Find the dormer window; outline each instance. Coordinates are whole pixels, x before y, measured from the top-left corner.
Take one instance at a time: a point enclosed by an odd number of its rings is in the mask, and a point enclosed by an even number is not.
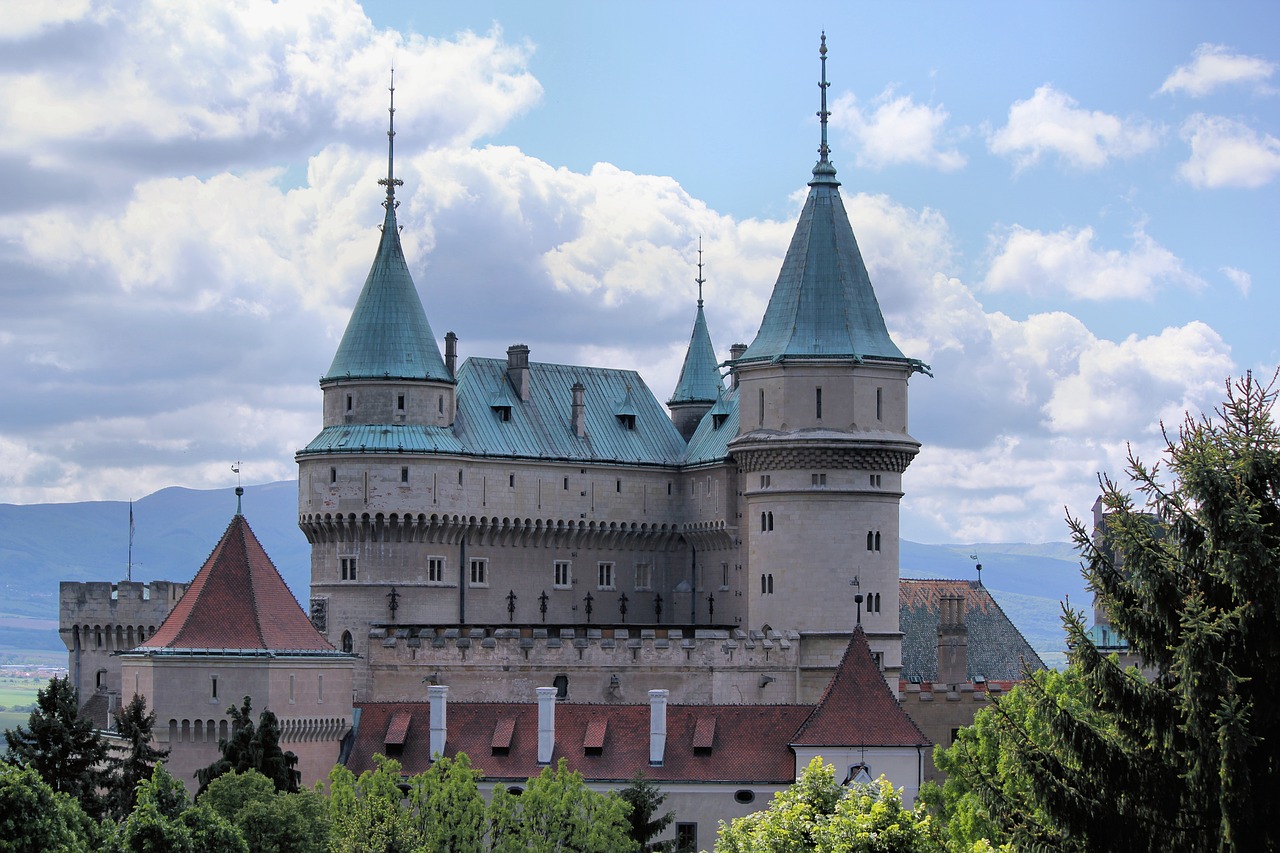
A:
[[[633,414],[619,414],[617,417],[620,424],[628,430],[635,430],[636,426],[636,416]]]
[[[712,413],[712,419],[713,429],[718,429],[724,424],[727,419],[728,415],[719,413]]]
[[[493,406],[492,409],[500,422],[509,422],[511,419],[512,407],[508,405],[501,405],[497,406]]]

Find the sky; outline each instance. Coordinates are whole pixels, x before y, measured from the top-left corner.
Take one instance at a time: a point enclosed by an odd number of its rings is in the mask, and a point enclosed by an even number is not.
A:
[[[11,5],[0,18],[0,436],[0,503],[135,499],[165,486],[229,487],[236,461],[249,484],[295,477],[294,456],[321,428],[320,376],[327,370],[376,248],[383,193],[389,68],[395,67],[399,217],[406,254],[435,333],[457,332],[461,356],[502,357],[510,343],[529,344],[533,360],[638,369],[660,401],[672,392],[693,321],[700,241],[708,323],[719,355],[754,338],[818,155],[819,35],[827,33],[831,151],[852,223],[893,338],[905,354],[931,364],[933,376],[912,378],[910,432],[924,447],[904,477],[901,535],[918,542],[1033,542],[1066,540],[1065,514],[1088,515],[1102,473],[1123,480],[1128,452],[1153,462],[1186,413],[1212,411],[1232,375],[1272,376],[1280,359],[1274,320],[1280,313],[1280,8],[1272,3],[1005,3],[499,2],[66,0]]]

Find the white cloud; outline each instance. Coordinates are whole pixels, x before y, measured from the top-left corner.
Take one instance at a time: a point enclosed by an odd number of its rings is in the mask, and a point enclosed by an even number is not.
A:
[[[26,3],[19,3],[5,9],[5,13],[0,16],[0,40],[14,40],[27,38],[58,26],[78,21],[86,17],[93,7],[92,0],[58,0],[58,2]]]
[[[951,138],[956,135],[945,128],[950,115],[944,107],[918,104],[909,96],[897,95],[891,87],[885,89],[872,103],[869,110],[864,111],[850,92],[835,101],[832,120],[833,126],[851,133],[856,143],[856,161],[859,166],[880,169],[886,166],[906,164],[923,166],[944,171],[953,171],[963,167],[967,159],[952,145]]]
[[[1247,297],[1250,292],[1252,284],[1252,276],[1247,272],[1234,267],[1227,266],[1220,270],[1237,289],[1241,295]]]
[[[1264,82],[1276,72],[1277,64],[1263,58],[1234,53],[1227,46],[1205,43],[1196,49],[1191,63],[1179,67],[1172,72],[1159,89],[1160,93],[1185,93],[1193,97],[1204,97],[1219,87],[1234,84],[1256,84]]]
[[[1270,183],[1280,172],[1280,140],[1269,134],[1260,134],[1242,123],[1225,117],[1196,114],[1186,120],[1181,129],[1181,136],[1191,147],[1191,157],[1179,166],[1178,174],[1196,188],[1240,187],[1255,189]]]
[[[997,155],[1013,157],[1017,168],[1022,169],[1036,164],[1047,154],[1056,154],[1071,166],[1082,169],[1096,169],[1113,160],[1128,158],[1152,149],[1158,144],[1162,131],[1142,118],[1122,119],[1103,112],[1080,109],[1075,99],[1046,84],[1039,87],[1030,99],[1015,102],[1011,107],[1006,125],[993,133],[988,140],[990,150]]]
[[[1075,299],[1096,300],[1151,298],[1162,284],[1171,283],[1194,289],[1202,287],[1204,282],[1184,269],[1181,260],[1156,242],[1140,228],[1133,234],[1133,244],[1128,251],[1098,249],[1094,244],[1095,233],[1091,227],[1045,233],[1014,225],[1000,240],[983,285],[989,291],[1019,292],[1042,297],[1056,297],[1065,294]]]

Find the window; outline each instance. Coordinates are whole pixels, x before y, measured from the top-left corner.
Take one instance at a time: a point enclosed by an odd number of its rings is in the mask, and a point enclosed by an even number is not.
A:
[[[318,675],[317,690],[317,696],[318,702],[323,702],[324,697],[323,688],[323,675]]]
[[[771,484],[771,475],[765,474],[760,475],[760,488],[768,488]]]
[[[615,588],[614,575],[615,563],[607,562],[600,562],[598,565],[598,588],[602,590],[611,590]]]
[[[509,487],[514,489],[515,483],[515,478],[514,474],[509,474]]]
[[[558,674],[553,680],[553,686],[557,689],[556,700],[567,700],[569,695],[568,690],[569,681],[566,674]]]
[[[667,486],[667,494],[670,496],[672,493],[672,483],[668,481]]]
[[[289,680],[288,702],[293,705],[296,701],[295,696],[295,675],[290,673]]]
[[[474,587],[484,587],[488,586],[488,577],[487,573],[488,559],[472,559],[470,562],[470,585]]]
[[[648,563],[639,563],[635,565],[635,579],[634,588],[638,591],[646,591],[652,589],[652,566]]]
[[[749,804],[753,802],[755,798],[755,793],[748,789],[741,789],[735,792],[734,797],[735,801],[742,804]]]
[[[882,413],[883,399],[882,388],[876,388],[876,416],[877,420],[882,420]]]
[[[676,823],[676,853],[694,853],[698,850],[697,833],[697,823]]]
[[[346,397],[346,409],[349,413],[353,408],[353,396],[349,394]]]
[[[869,482],[870,486],[874,488],[880,488],[882,481],[882,475],[878,474],[871,474]]]
[[[568,490],[569,486],[569,479],[567,476],[563,478],[563,487],[562,485],[563,490]]]
[[[554,564],[554,587],[564,589],[571,586],[571,561],[556,561]]]
[[[349,654],[353,652],[353,637],[350,631],[344,631],[341,638],[341,647],[343,652]]]
[[[721,562],[721,589],[729,589],[729,564],[726,562]]]
[[[881,551],[881,536],[879,532],[869,531],[867,535],[867,551]]]
[[[813,473],[811,476],[811,485],[825,487],[827,484],[827,477],[826,473]]]
[[[445,560],[443,557],[433,556],[428,558],[427,582],[431,584],[443,584],[445,581]]]
[[[357,559],[354,555],[353,556],[340,557],[340,561],[341,579],[355,581],[357,576]]]
[[[401,394],[397,398],[397,408],[400,412],[405,410],[405,395]]]
[[[822,387],[816,387],[816,419],[821,420],[823,415],[822,410]]]
[[[463,470],[459,468],[457,475],[457,482],[459,486],[463,485]]]
[[[617,478],[616,482],[615,487],[616,492],[619,493],[621,492],[621,480]]]
[[[336,468],[331,466],[330,473],[330,484],[336,483]]]
[[[211,684],[210,701],[214,702],[218,701],[218,677],[215,675],[211,675]]]
[[[874,550],[877,552],[881,551],[881,534],[877,531],[874,538]]]
[[[759,389],[759,426],[764,426],[764,416],[765,400],[764,389]]]
[[[761,595],[773,594],[774,590],[773,575],[771,574],[762,574],[761,579]]]
[[[400,483],[408,483],[409,479],[409,471],[408,467],[401,467],[400,476]]]
[[[443,414],[443,395],[438,395],[438,412]]]
[[[881,599],[879,593],[876,593],[870,597],[869,604],[869,611],[873,610],[874,612],[879,613],[881,612]]]

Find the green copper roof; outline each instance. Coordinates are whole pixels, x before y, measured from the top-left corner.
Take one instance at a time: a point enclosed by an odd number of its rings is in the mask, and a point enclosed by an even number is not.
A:
[[[703,311],[702,300],[699,300],[690,341],[677,385],[668,404],[694,402],[714,402],[724,387]]]
[[[395,216],[395,203],[389,200],[377,254],[325,379],[368,378],[422,379],[451,381],[404,257]]]

